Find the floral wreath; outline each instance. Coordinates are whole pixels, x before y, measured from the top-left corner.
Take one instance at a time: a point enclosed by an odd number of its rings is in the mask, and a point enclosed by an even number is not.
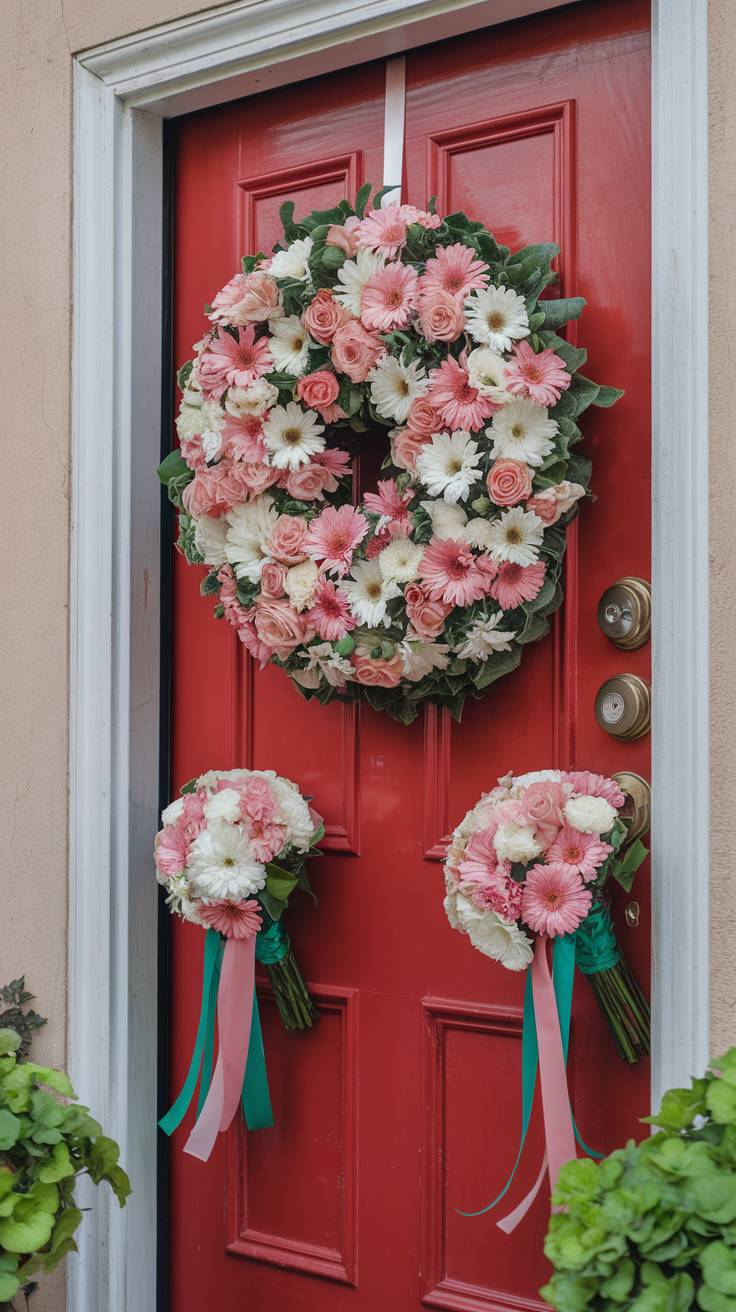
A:
[[[444,705],[459,719],[466,695],[481,696],[490,684],[519,665],[524,646],[542,637],[562,599],[561,568],[568,526],[589,486],[590,463],[572,450],[582,437],[576,421],[588,405],[611,406],[622,392],[595,384],[578,372],[587,355],[557,334],[584,306],[583,298],[539,299],[556,277],[550,266],[559,249],[551,244],[528,246],[514,254],[463,212],[446,216],[376,199],[367,212],[370,184],[363,186],[353,210],[347,202],[294,223],[291,201],[280,208],[286,242],[270,256],[252,255],[206,309],[211,326],[177,376],[182,394],[177,426],[180,445],[158,470],[179,513],[179,546],[190,563],[208,567],[201,591],[217,598],[215,614],[230,623],[256,661],[281,665],[306,698],[366,700],[408,724],[424,700]],[[377,426],[389,429],[390,453],[376,488],[353,505],[354,457],[374,445]]]

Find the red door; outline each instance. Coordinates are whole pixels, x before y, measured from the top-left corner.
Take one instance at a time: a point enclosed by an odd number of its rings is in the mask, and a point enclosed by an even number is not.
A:
[[[270,766],[298,781],[327,817],[326,857],[312,871],[321,906],[293,906],[288,926],[322,1013],[312,1033],[287,1036],[265,994],[263,1025],[277,1126],[250,1136],[234,1131],[205,1165],[180,1153],[188,1121],[171,1148],[168,1226],[171,1312],[236,1308],[293,1312],[408,1312],[423,1305],[466,1312],[536,1306],[545,1268],[541,1248],[548,1206],[543,1194],[513,1237],[499,1232],[491,1215],[466,1220],[457,1210],[481,1207],[497,1192],[512,1166],[518,1138],[522,980],[476,953],[445,921],[440,860],[443,837],[499,774],[556,765],[648,773],[648,740],[620,745],[596,727],[594,696],[604,678],[627,669],[648,677],[649,649],[622,654],[596,628],[596,604],[603,589],[621,575],[649,575],[649,65],[648,0],[599,0],[410,53],[407,58],[406,199],[420,206],[435,192],[440,212],[463,208],[512,246],[553,238],[560,244],[562,292],[589,298],[579,335],[589,351],[591,375],[627,389],[615,411],[587,411],[584,424],[598,501],[585,507],[568,550],[566,604],[551,636],[527,651],[521,669],[497,683],[482,703],[469,702],[461,727],[433,708],[407,729],[363,707],[305,704],[278,669],[257,670],[199,593],[198,571],[176,561],[172,646],[174,685],[173,788],[209,767]],[[298,213],[327,206],[365,181],[381,182],[385,67],[376,63],[195,115],[177,125],[175,168],[175,356],[182,362],[203,330],[202,306],[236,269],[241,253],[269,248],[278,234],[278,206],[290,196]],[[584,980],[576,985],[571,1076],[577,1120],[586,1141],[607,1150],[636,1132],[648,1102],[648,1069],[623,1066]],[[178,922],[172,926],[172,1087],[182,1081],[195,1028],[202,935]],[[648,978],[649,916],[627,929],[618,905],[618,934],[643,983]],[[532,1184],[542,1150],[537,1123],[513,1202]]]

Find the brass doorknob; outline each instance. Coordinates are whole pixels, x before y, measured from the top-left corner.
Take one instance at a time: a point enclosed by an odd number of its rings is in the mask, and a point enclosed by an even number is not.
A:
[[[651,624],[651,587],[647,581],[633,576],[627,576],[620,579],[604,592],[599,602],[597,615],[599,627],[614,645],[622,649],[631,650],[641,646],[649,639]]]
[[[628,771],[621,771],[612,776],[626,798],[622,813],[629,823],[626,841],[627,846],[648,832],[650,825],[651,801],[651,789],[647,781],[637,773]]]
[[[649,730],[651,717],[651,701],[649,686],[637,675],[626,673],[608,679],[599,689],[596,697],[595,712],[598,725],[611,736],[623,741],[630,741],[640,738]]]

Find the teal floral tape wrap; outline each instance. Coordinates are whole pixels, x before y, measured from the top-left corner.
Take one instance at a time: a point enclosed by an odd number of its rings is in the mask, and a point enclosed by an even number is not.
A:
[[[267,966],[277,964],[285,958],[290,948],[290,941],[280,921],[271,920],[266,926],[264,913],[264,926],[259,933],[256,942],[256,960]]]
[[[615,936],[608,905],[599,901],[594,902],[588,916],[575,932],[575,963],[584,975],[590,975],[614,968],[622,958]]]

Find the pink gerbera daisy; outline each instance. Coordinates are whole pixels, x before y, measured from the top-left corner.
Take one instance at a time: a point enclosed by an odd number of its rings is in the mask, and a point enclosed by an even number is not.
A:
[[[415,494],[411,487],[399,492],[395,479],[377,480],[378,493],[366,492],[363,497],[364,506],[370,511],[381,516],[383,522],[379,527],[379,531],[388,524],[394,529],[408,533],[411,524],[408,512],[408,506]]]
[[[521,341],[515,345],[513,358],[507,366],[504,378],[504,388],[514,395],[531,400],[541,406],[550,407],[556,404],[562,392],[570,386],[571,376],[565,366],[564,361],[549,348],[536,354],[527,341]]]
[[[374,209],[361,222],[356,230],[358,246],[375,252],[387,258],[395,257],[406,241],[407,225],[397,205],[389,205],[384,208]]]
[[[563,772],[563,781],[570,784],[576,794],[603,798],[612,806],[617,809],[623,806],[625,802],[625,797],[615,780],[589,771]]]
[[[556,838],[547,850],[546,859],[563,867],[566,871],[579,874],[586,883],[595,878],[599,868],[613,849],[609,844],[601,841],[598,835],[580,832],[569,825],[563,825]]]
[[[168,825],[157,835],[155,847],[155,864],[160,873],[167,878],[180,874],[185,869],[188,846],[188,840],[182,827]]]
[[[460,242],[444,247],[438,247],[435,257],[426,261],[425,272],[421,280],[422,291],[443,290],[464,300],[472,290],[484,288],[488,283],[489,266],[484,262],[476,258],[474,250]]]
[[[521,915],[526,924],[535,932],[552,937],[573,933],[588,913],[592,899],[590,891],[585,888],[579,875],[568,871],[564,866],[558,864],[538,865],[528,870],[523,890]]]
[[[223,329],[202,354],[199,363],[199,378],[204,391],[212,395],[227,386],[244,387],[274,367],[267,337],[255,338],[255,324],[249,324],[246,328],[233,330],[236,335]]]
[[[497,575],[490,588],[490,594],[499,604],[503,610],[512,610],[524,601],[533,600],[538,594],[544,581],[546,570],[545,562],[539,561],[527,566],[522,566],[509,561],[501,563]]]
[[[361,317],[365,327],[386,333],[398,328],[406,327],[417,304],[418,292],[417,272],[413,266],[393,263],[375,271],[364,285],[361,300]]]
[[[472,432],[478,430],[497,407],[488,397],[482,395],[471,383],[468,372],[451,356],[430,373],[429,401],[439,412],[445,425],[451,428]]]
[[[263,429],[261,416],[248,415],[236,419],[227,415],[222,430],[222,443],[220,451],[221,457],[234,461],[244,461],[248,462],[263,461],[266,455],[266,448],[263,439]]]
[[[369,530],[368,520],[350,505],[345,505],[337,509],[328,506],[312,522],[302,544],[303,551],[312,558],[322,562],[327,570],[338,575],[344,575],[350,567],[354,551]]]
[[[259,931],[262,921],[258,902],[251,900],[236,902],[224,900],[218,900],[199,904],[199,915],[203,923],[210,928],[218,931],[226,937],[241,940],[250,938]]]
[[[352,614],[347,596],[330,581],[324,579],[317,587],[312,606],[306,614],[307,625],[316,629],[321,638],[327,641],[339,640],[351,629],[355,627],[356,620]]]
[[[480,599],[486,591],[487,581],[469,545],[461,540],[432,538],[424,552],[418,568],[418,574],[424,581],[430,597],[452,606],[466,606]]]

